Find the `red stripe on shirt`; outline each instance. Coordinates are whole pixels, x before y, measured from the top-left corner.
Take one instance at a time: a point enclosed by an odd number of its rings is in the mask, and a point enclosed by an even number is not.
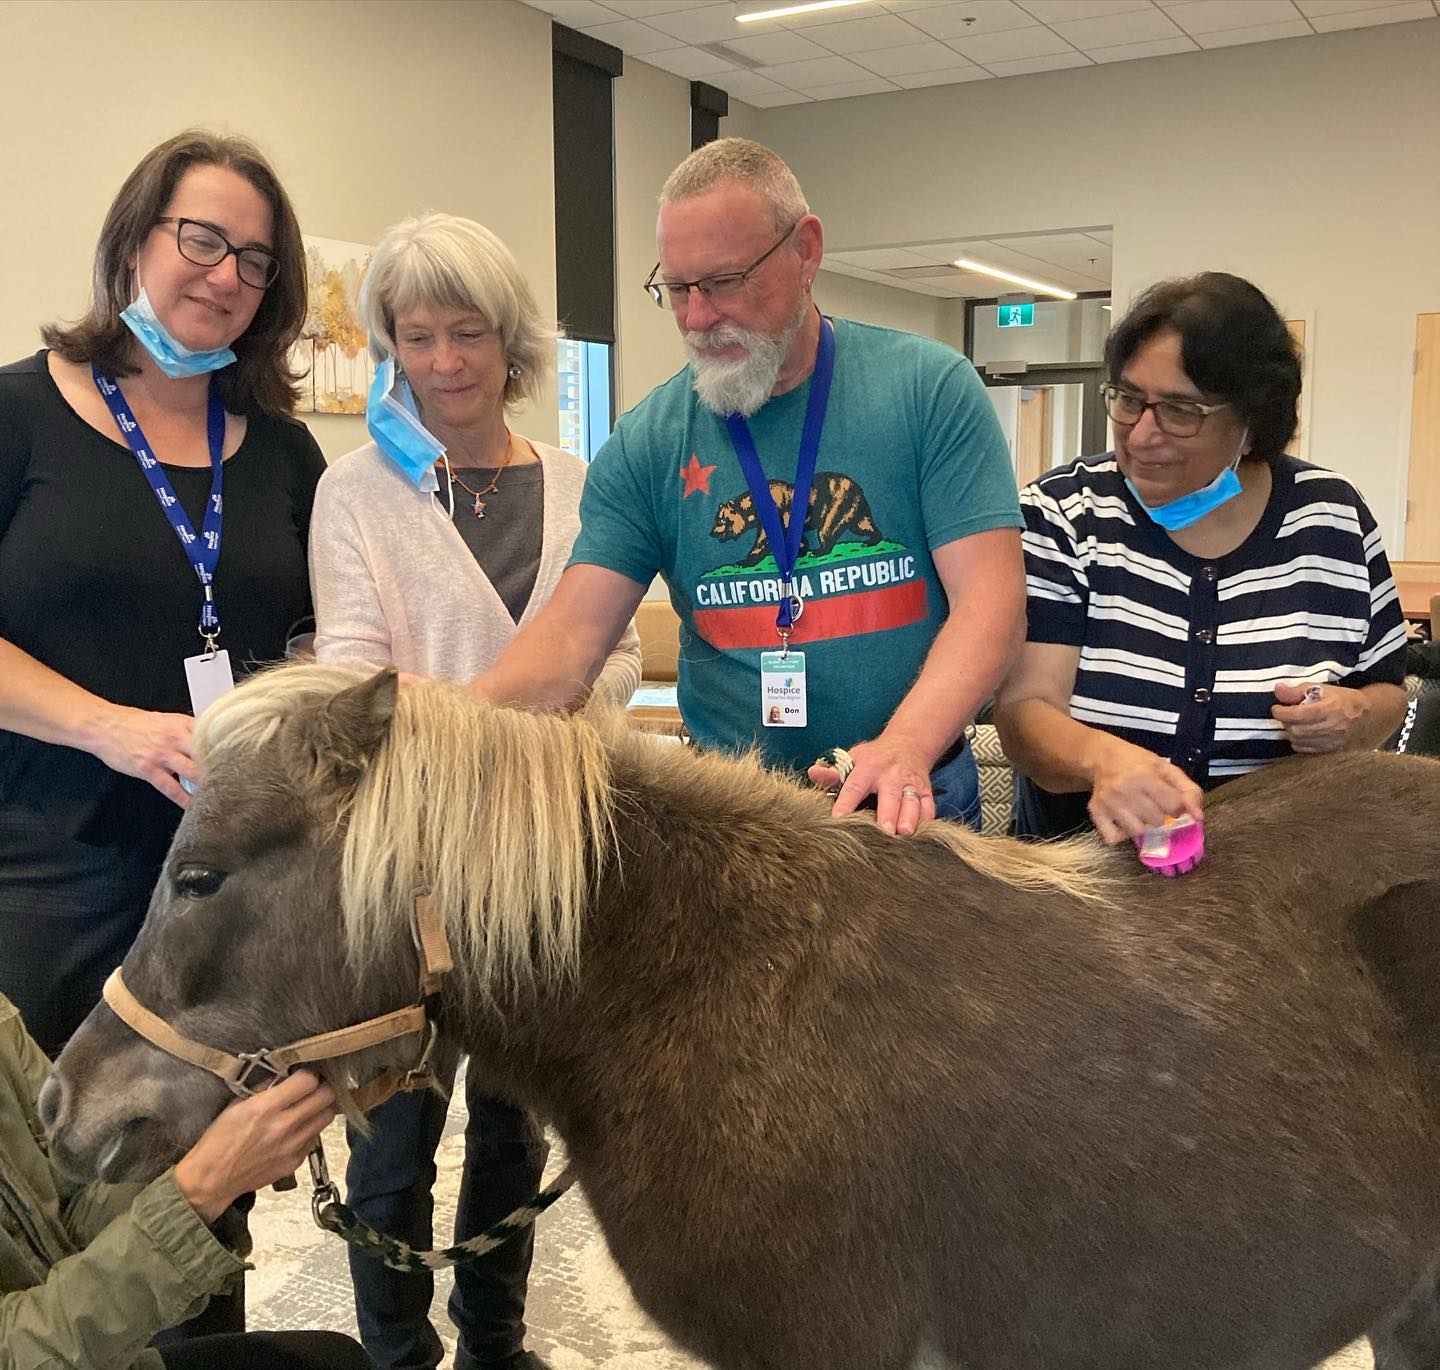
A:
[[[804,612],[793,627],[790,642],[799,644],[893,629],[922,620],[926,613],[926,585],[922,578],[896,585],[817,600],[806,599]],[[694,628],[707,643],[718,649],[768,648],[777,645],[776,606],[770,605],[694,610]]]

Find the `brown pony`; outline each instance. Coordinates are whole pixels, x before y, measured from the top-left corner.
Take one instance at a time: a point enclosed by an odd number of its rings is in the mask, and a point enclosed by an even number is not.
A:
[[[1437,890],[1427,844],[1440,825],[1440,764],[1364,754],[1289,762],[1228,786],[1211,801],[1205,864],[1173,882],[1087,840],[1035,849],[932,822],[911,840],[886,838],[865,815],[836,820],[823,797],[745,761],[664,749],[607,719],[544,717],[480,706],[460,691],[307,665],[265,675],[207,711],[197,734],[205,774],[123,974],[136,996],[192,1039],[254,1051],[409,1003],[418,971],[407,923],[414,884],[433,883],[458,956],[440,1017],[492,1090],[538,1111],[559,1131],[636,1299],[683,1347],[722,1370],[897,1370],[961,1363],[976,1370],[1302,1370],[1370,1329],[1387,1370],[1440,1366],[1431,1262],[1440,1246],[1440,1130],[1436,1110]],[[140,1040],[102,1004],[66,1049],[42,1102],[54,1155],[77,1173],[145,1179],[190,1144],[228,1097],[219,1083]],[[382,1047],[347,1085],[394,1062]]]

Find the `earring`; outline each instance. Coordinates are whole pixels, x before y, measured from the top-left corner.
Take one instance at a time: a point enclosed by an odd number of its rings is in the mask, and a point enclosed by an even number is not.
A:
[[[522,368],[517,364],[511,364],[507,373],[511,380],[519,380],[523,373]]]

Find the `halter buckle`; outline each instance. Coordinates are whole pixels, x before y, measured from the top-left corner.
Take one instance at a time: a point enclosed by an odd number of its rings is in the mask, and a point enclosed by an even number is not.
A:
[[[245,1063],[236,1078],[226,1082],[232,1093],[241,1098],[248,1098],[270,1087],[285,1078],[286,1072],[273,1065],[268,1058],[268,1051],[263,1050],[247,1053],[237,1053],[238,1058]],[[267,1073],[269,1078],[255,1082],[256,1071]]]

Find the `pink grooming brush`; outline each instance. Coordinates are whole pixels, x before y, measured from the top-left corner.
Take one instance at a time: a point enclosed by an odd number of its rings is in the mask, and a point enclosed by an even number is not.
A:
[[[1195,868],[1204,857],[1204,839],[1203,824],[1187,815],[1176,818],[1167,818],[1162,826],[1148,829],[1135,841],[1142,864],[1166,877],[1175,877]]]

